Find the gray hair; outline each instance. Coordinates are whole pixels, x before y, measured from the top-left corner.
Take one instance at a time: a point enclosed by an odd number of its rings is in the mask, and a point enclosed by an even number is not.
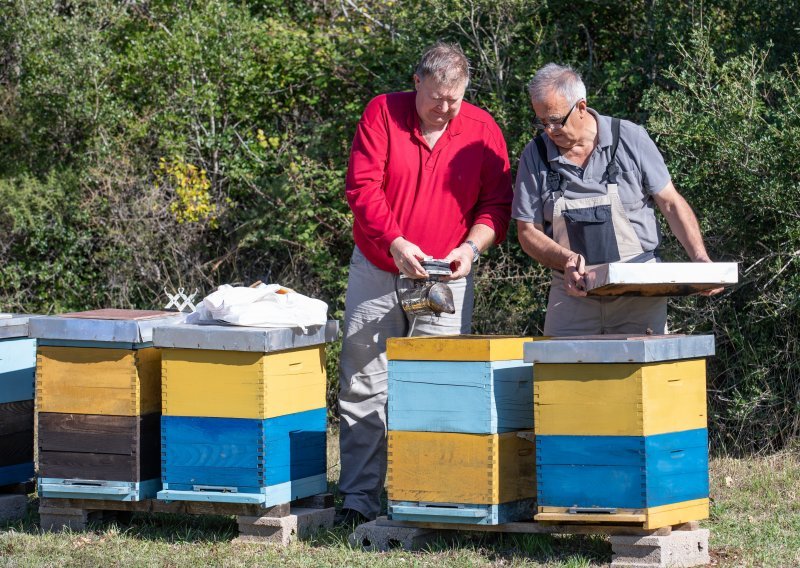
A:
[[[416,75],[422,80],[431,76],[437,83],[449,87],[463,83],[466,88],[470,78],[469,63],[459,44],[452,44],[439,42],[425,50],[420,61],[415,70]]]
[[[538,70],[528,85],[528,90],[531,100],[535,102],[542,102],[553,92],[565,98],[569,104],[573,104],[582,99],[586,100],[586,88],[579,73],[569,66],[563,66],[553,63],[549,63]]]

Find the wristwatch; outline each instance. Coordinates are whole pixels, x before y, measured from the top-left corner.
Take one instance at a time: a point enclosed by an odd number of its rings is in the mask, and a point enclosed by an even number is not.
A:
[[[475,243],[471,240],[466,240],[465,243],[470,246],[470,247],[473,251],[473,257],[472,261],[473,263],[477,262],[478,259],[481,253],[480,250]]]

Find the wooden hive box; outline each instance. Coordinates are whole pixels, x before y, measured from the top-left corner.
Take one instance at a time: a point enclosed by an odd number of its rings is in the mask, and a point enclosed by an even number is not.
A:
[[[533,385],[535,430],[537,435],[642,436],[707,427],[705,357],[714,353],[713,336],[674,336],[619,338],[612,336],[594,336],[587,338],[577,338],[543,341],[526,344],[525,359],[535,364]]]
[[[495,524],[533,518],[535,503],[535,451],[531,431],[496,434],[479,434],[391,431],[388,435],[388,464],[387,481],[390,518],[398,520],[482,524]]]
[[[112,349],[92,347],[68,347],[40,346],[38,350],[37,369],[38,380],[36,387],[38,412],[124,416],[135,416],[161,411],[161,355],[159,350],[152,347],[141,349]]]
[[[0,486],[26,482],[34,476],[33,454],[34,434],[34,386],[36,359],[36,340],[27,338],[29,316],[2,314],[0,321]]]
[[[533,343],[525,346],[525,360],[534,363],[534,397],[537,455],[538,521],[636,522],[648,529],[705,518],[708,514],[708,468],[705,357],[714,353],[713,336],[590,336]]]
[[[338,333],[338,322],[330,321],[327,325],[311,328],[304,332],[297,329],[184,324],[154,330],[154,344],[163,349],[162,432],[162,468],[163,490],[158,493],[158,499],[258,504],[269,506],[324,492],[326,488],[326,384],[324,343],[334,340]]]
[[[254,419],[162,416],[162,470],[163,490],[158,493],[158,499],[244,503],[252,503],[270,506],[325,492],[327,487],[326,472],[326,408],[313,410],[260,420]]]
[[[36,400],[39,426],[39,494],[46,497],[83,498],[135,501],[154,497],[160,486],[160,351],[152,346],[152,332],[155,325],[168,326],[184,320],[183,314],[171,312],[107,309],[31,319],[30,334],[38,340]]]
[[[692,430],[641,437],[635,436],[536,436],[538,520],[576,520],[576,513],[597,521],[629,522],[633,519],[651,529],[708,517],[708,457],[706,429]]]
[[[155,330],[155,344],[162,348],[162,413],[169,416],[266,419],[325,407],[327,386],[324,343],[334,339],[339,329],[335,321],[304,335],[288,328],[273,329],[184,324]]]
[[[463,335],[407,338],[391,338],[387,340],[388,374],[388,426],[390,430],[411,431],[476,433],[499,433],[533,428],[532,399],[532,365],[523,361],[523,345],[535,338]]]
[[[31,319],[30,334],[38,339],[37,380],[37,407],[39,412],[94,414],[121,416],[136,416],[160,411],[161,375],[160,351],[152,347],[152,330],[155,325],[169,325],[183,320],[182,314],[133,310],[98,310]]]
[[[38,414],[38,460],[40,496],[90,498],[121,500],[138,500],[154,497],[160,486],[160,413],[152,413],[140,416],[117,416],[42,412]]]

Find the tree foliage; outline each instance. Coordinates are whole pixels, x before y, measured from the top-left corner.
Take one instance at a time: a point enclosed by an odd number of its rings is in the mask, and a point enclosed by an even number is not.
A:
[[[208,291],[222,282],[276,281],[330,302],[332,316],[341,318],[352,219],[342,195],[350,141],[362,108],[378,92],[409,89],[414,66],[423,48],[437,40],[460,42],[474,67],[467,98],[492,112],[504,130],[513,163],[532,135],[525,85],[537,67],[548,61],[571,63],[584,74],[593,108],[645,124],[665,154],[676,184],[699,214],[713,258],[740,262],[743,284],[719,299],[691,298],[674,303],[670,324],[674,331],[716,334],[719,354],[711,367],[712,440],[731,452],[783,446],[798,435],[798,256],[800,252],[798,74],[797,50],[800,8],[794,3],[734,0],[667,2],[636,0],[627,3],[551,0],[242,0],[128,0],[3,0],[0,5],[0,298],[4,310],[48,312],[108,306],[159,307],[164,286]],[[508,240],[493,250],[478,268],[475,329],[485,333],[540,334],[546,305],[546,272],[522,254],[513,231]],[[332,394],[336,388],[336,357],[329,358]],[[673,240],[666,241],[667,255],[684,258]]]

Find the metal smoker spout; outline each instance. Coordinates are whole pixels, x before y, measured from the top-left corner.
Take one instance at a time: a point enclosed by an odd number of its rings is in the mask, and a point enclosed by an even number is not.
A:
[[[442,313],[455,314],[455,306],[452,291],[446,283],[441,282],[437,282],[429,288],[427,296],[428,304],[433,312],[438,314]]]

